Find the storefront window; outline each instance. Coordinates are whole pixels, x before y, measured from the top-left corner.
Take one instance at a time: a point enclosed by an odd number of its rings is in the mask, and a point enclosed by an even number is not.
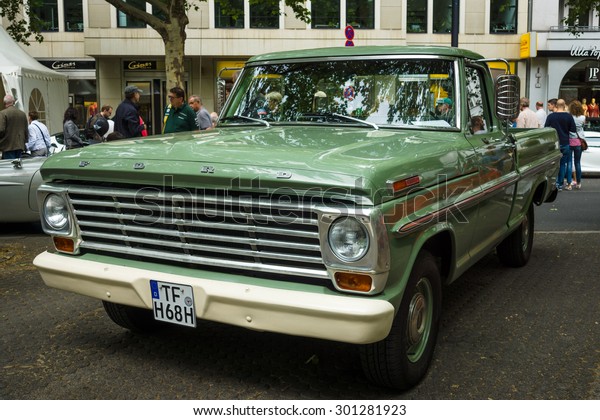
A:
[[[340,29],[340,5],[339,1],[317,0],[313,0],[311,3],[311,27],[317,29]]]
[[[255,28],[274,29],[279,28],[279,5],[275,3],[275,5],[267,3],[266,4],[259,3],[250,5],[250,28]]]
[[[244,0],[229,0],[229,4],[236,13],[232,13],[232,10],[226,10],[221,4],[220,0],[215,0],[215,28],[244,28]]]
[[[90,116],[94,115],[99,112],[97,100],[97,96],[96,79],[73,79],[68,81],[69,95],[72,99],[72,105],[78,112],[78,124],[81,128]]]
[[[375,10],[374,9],[374,0],[346,0],[346,9],[347,23],[357,29],[374,29],[375,24],[374,19]]]
[[[452,29],[452,0],[433,0],[433,33],[450,33]]]
[[[64,7],[65,25],[65,31],[70,32],[83,32],[83,15],[82,0],[63,0]]]
[[[133,18],[120,11],[117,11],[117,26],[120,28],[145,28],[146,24],[142,21]],[[143,0],[123,0],[127,3],[140,10],[146,11],[146,2]]]
[[[408,0],[407,5],[407,33],[423,33],[427,32],[427,12],[428,0]]]
[[[59,28],[58,15],[58,5],[57,0],[43,0],[40,6],[33,9],[33,11],[40,19],[43,23],[42,31],[52,32],[56,32]]]
[[[594,102],[600,104],[600,80],[597,75],[600,75],[600,66],[597,60],[586,60],[578,63],[569,70],[562,79],[559,91],[559,97],[564,99],[567,103],[576,99],[588,105],[594,100]]]
[[[517,34],[517,0],[491,0],[490,21],[490,34]]]

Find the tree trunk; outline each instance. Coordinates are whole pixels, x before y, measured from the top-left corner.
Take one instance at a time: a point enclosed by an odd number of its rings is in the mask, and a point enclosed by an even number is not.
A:
[[[163,39],[165,47],[165,64],[167,89],[177,86],[185,89],[183,78],[184,72],[185,43],[187,36],[185,30],[189,20],[185,8],[185,1],[179,0],[174,0],[171,7],[169,20],[164,27],[164,32],[159,31]]]
[[[184,31],[174,24],[170,24],[167,30],[167,37],[163,39],[165,47],[165,65],[167,89],[177,86],[185,89],[183,78],[184,74],[184,69],[185,43],[186,35]]]

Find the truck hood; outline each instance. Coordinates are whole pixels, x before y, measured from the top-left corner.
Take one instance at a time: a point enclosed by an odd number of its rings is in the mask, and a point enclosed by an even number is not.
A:
[[[337,187],[376,190],[384,188],[387,181],[417,175],[421,176],[425,184],[442,172],[447,175],[459,171],[460,162],[455,143],[449,137],[463,137],[461,133],[417,130],[379,130],[364,128],[277,126],[266,127],[229,128],[172,135],[154,136],[100,144],[60,153],[47,160],[42,169],[44,180],[71,179],[98,179],[146,184],[154,184],[166,175],[174,175],[176,185],[209,185],[220,186],[234,179],[261,180],[261,187],[278,188],[284,185],[294,188]],[[359,194],[372,195],[364,191]]]

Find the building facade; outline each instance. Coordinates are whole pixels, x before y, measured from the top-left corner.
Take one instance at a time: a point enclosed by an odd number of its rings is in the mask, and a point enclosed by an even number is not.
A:
[[[529,94],[532,100],[542,100],[550,98],[562,98],[569,102],[574,99],[578,99],[587,104],[600,103],[600,21],[596,11],[591,10],[578,17],[578,24],[582,32],[576,35],[572,34],[562,21],[570,13],[563,0],[545,0],[533,2],[531,21],[531,30],[537,39],[537,47],[534,56],[528,60],[530,64],[530,70],[527,81],[529,88]],[[597,111],[592,114],[590,118],[598,118]]]
[[[345,27],[352,24],[355,35],[353,41],[355,45],[451,45],[452,15],[453,0],[307,0],[306,6],[312,13],[312,22],[307,24],[296,18],[293,11],[280,2],[278,14],[264,5],[249,5],[248,0],[233,0],[244,12],[235,18],[223,14],[219,0],[196,1],[199,10],[190,9],[185,50],[185,88],[187,93],[200,95],[210,112],[216,108],[216,80],[219,75],[229,79],[234,72],[222,69],[240,66],[251,55],[281,50],[336,46],[342,46],[346,43]],[[135,84],[143,90],[141,112],[152,133],[160,133],[163,108],[167,101],[163,42],[156,31],[118,11],[104,0],[44,0],[44,4],[37,12],[46,22],[43,44],[32,42],[26,51],[37,60],[69,77],[69,102],[88,117],[104,104],[117,105],[122,99],[125,86]],[[551,0],[460,0],[458,46],[476,51],[489,58],[500,57],[508,59],[517,73],[528,80],[527,69],[540,65],[540,71],[549,71],[548,59],[520,58],[521,34],[531,31],[531,11],[549,13]],[[549,35],[549,27],[558,25],[558,18],[551,22],[536,21],[541,41],[544,24]],[[142,0],[126,0],[131,4],[152,14],[152,6]],[[541,97],[552,92],[547,89],[534,92]]]

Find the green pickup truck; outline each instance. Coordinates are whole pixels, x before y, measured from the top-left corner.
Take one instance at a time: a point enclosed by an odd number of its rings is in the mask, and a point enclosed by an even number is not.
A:
[[[517,267],[526,264],[533,248],[534,206],[556,198],[555,181],[560,156],[554,129],[508,130],[508,121],[516,116],[519,98],[518,77],[506,74],[493,80],[484,57],[458,48],[393,46],[319,49],[267,54],[250,58],[230,94],[215,130],[130,139],[64,152],[47,159],[41,170],[44,182],[37,192],[43,228],[53,239],[56,250],[40,254],[34,261],[46,285],[100,299],[110,319],[131,331],[150,331],[168,323],[195,327],[199,318],[253,329],[357,344],[366,376],[379,385],[403,390],[416,384],[425,375],[433,353],[440,322],[442,289],[493,250],[505,265]]]

